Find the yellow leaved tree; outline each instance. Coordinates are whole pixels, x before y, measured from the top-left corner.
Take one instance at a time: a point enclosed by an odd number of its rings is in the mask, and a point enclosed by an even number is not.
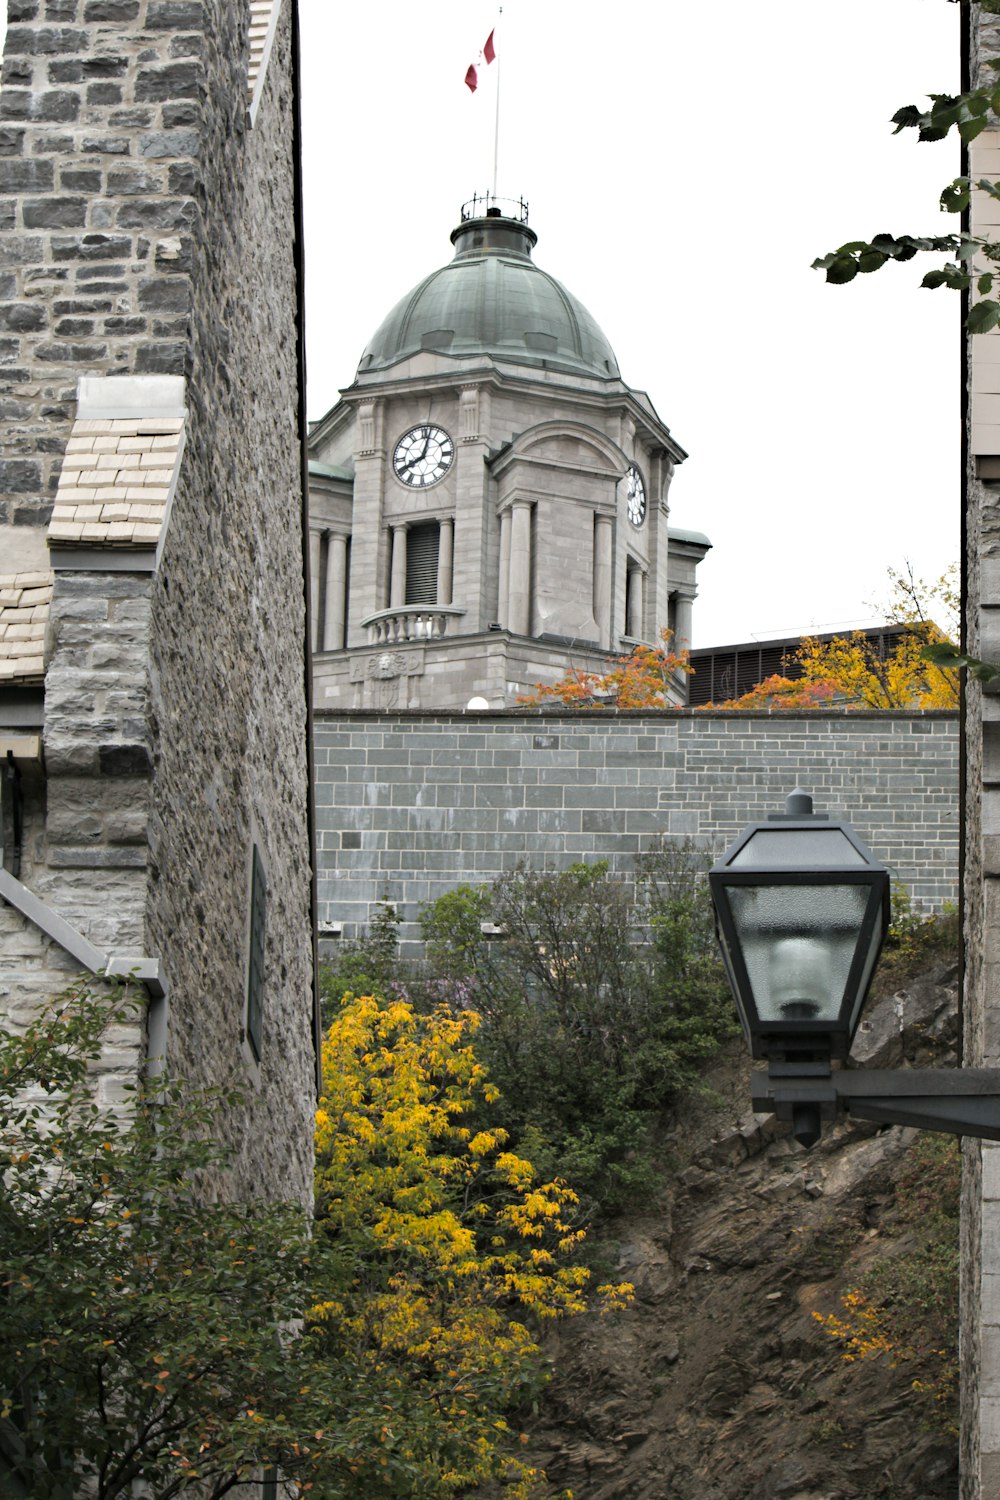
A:
[[[887,630],[894,632],[893,643],[887,648],[884,640],[859,630],[828,640],[806,637],[796,655],[799,672],[794,678],[773,675],[741,697],[721,705],[728,708],[780,708],[791,709],[842,707],[860,709],[954,709],[959,701],[959,671],[929,659],[928,648],[958,639],[959,594],[956,565],[952,565],[938,578],[929,582],[916,577],[908,563],[903,571],[889,570],[889,600],[881,609]]]
[[[580,1312],[588,1305],[588,1270],[574,1261],[585,1232],[574,1221],[576,1195],[562,1181],[538,1182],[530,1162],[506,1148],[506,1131],[492,1123],[498,1096],[472,1046],[479,1019],[473,1012],[420,1014],[406,1001],[346,996],[323,1044],[324,1091],[316,1126],[316,1231],[342,1258],[344,1270],[333,1295],[313,1308],[312,1323],[334,1359],[350,1364],[364,1399],[352,1414],[354,1429],[346,1480],[337,1493],[372,1500],[405,1495],[448,1497],[498,1478],[511,1498],[535,1494],[544,1478],[517,1456],[518,1438],[506,1416],[536,1390],[543,1374],[537,1335],[540,1321]],[[598,1299],[607,1307],[629,1297],[630,1287],[598,1288]]]

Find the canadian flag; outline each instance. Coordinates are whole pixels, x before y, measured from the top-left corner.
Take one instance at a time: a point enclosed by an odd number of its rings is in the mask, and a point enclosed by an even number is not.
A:
[[[478,71],[481,66],[491,64],[496,57],[494,38],[494,30],[491,31],[475,63],[469,65],[464,80],[470,91],[474,93],[478,86]]]

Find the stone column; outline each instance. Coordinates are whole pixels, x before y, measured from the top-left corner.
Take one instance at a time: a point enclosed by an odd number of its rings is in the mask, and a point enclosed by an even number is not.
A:
[[[531,606],[531,505],[528,501],[515,500],[512,506],[510,545],[509,591],[508,596],[509,627],[515,634],[526,635],[530,634]]]
[[[345,618],[347,563],[347,537],[338,533],[329,533],[328,538],[324,626],[321,648],[325,650],[338,650],[343,648],[345,643]]]
[[[675,649],[690,648],[692,637],[692,622],[693,596],[678,591],[675,597],[675,620],[674,624],[675,636],[674,643]]]
[[[310,529],[309,534],[311,620],[311,637],[313,650],[320,649],[321,638],[319,608],[320,604],[321,551],[322,536],[318,530]]]
[[[594,615],[600,634],[599,639],[602,649],[610,649],[612,644],[612,557],[613,523],[611,516],[597,515],[595,519],[594,554]]]
[[[440,521],[436,601],[438,605],[450,605],[452,601],[454,518],[447,518]]]
[[[503,512],[500,518],[500,542],[497,619],[503,627],[508,627],[509,605],[511,516],[509,508]]]
[[[391,563],[389,608],[400,608],[405,604],[406,582],[406,526],[392,526],[391,531]]]
[[[351,554],[351,581],[347,642],[348,646],[364,646],[368,640],[368,632],[360,622],[389,604],[386,571],[388,545],[384,516],[385,469],[392,467],[384,451],[385,414],[381,402],[377,401],[358,406],[357,445],[354,451],[354,500],[352,509]]]
[[[627,596],[626,633],[629,638],[636,640],[643,639],[643,613],[644,575],[638,567],[629,570],[627,577]]]

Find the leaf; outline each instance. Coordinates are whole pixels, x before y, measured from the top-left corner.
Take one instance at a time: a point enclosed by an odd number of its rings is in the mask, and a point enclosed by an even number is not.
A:
[[[958,128],[962,140],[967,143],[975,139],[986,127],[989,122],[984,115],[976,118],[960,121]]]
[[[985,333],[993,329],[1000,321],[1000,303],[990,299],[985,299],[973,305],[969,312],[966,323],[967,330],[970,334]]]
[[[919,142],[932,142],[941,140],[946,138],[949,132],[949,127],[941,128],[921,126],[918,136]]]
[[[844,255],[836,255],[826,270],[826,281],[832,284],[845,284],[853,280],[858,272],[858,264],[852,257]]]
[[[889,255],[893,254],[896,248],[896,239],[892,234],[886,233],[880,233],[875,235],[870,243],[872,248],[882,251]]]
[[[861,254],[858,259],[858,270],[865,274],[877,271],[890,258],[882,252],[872,249],[868,249]]]
[[[978,190],[983,191],[987,193],[994,198],[1000,200],[1000,184],[984,179],[980,179],[975,185]]]
[[[939,201],[943,212],[962,212],[969,204],[970,200],[969,179],[960,176],[942,190]]]
[[[950,642],[933,642],[925,645],[920,652],[923,659],[937,666],[952,669],[965,668],[974,679],[983,682],[988,682],[1000,675],[1000,663],[988,663],[980,659],[963,654],[957,646]]]
[[[977,289],[980,294],[984,295],[992,289],[994,277],[992,273],[985,273],[979,277],[977,284]]]
[[[906,128],[919,126],[921,119],[921,111],[915,106],[911,105],[900,108],[891,118],[890,123],[896,126],[895,134]]]
[[[942,268],[946,286],[954,290],[963,291],[969,289],[972,283],[971,273],[963,270],[957,265],[950,264]]]
[[[929,289],[935,289],[948,283],[948,278],[945,272],[940,269],[935,269],[926,273],[921,282],[921,287]]]
[[[933,96],[934,102],[930,113],[931,129],[939,130],[944,134],[961,119],[964,113],[964,100],[958,96]]]
[[[838,247],[837,256],[851,255],[863,252],[868,249],[868,242],[864,241],[852,241]]]

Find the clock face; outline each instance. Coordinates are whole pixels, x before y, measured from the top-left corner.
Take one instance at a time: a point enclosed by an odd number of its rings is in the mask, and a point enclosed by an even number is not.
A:
[[[396,478],[407,487],[418,489],[430,487],[442,479],[451,466],[454,456],[454,445],[448,434],[438,426],[426,424],[411,428],[401,436],[394,448],[392,463]]]
[[[639,527],[643,524],[646,513],[646,495],[644,483],[638,469],[634,465],[630,465],[626,473],[627,503],[627,512],[629,520],[634,526]]]

